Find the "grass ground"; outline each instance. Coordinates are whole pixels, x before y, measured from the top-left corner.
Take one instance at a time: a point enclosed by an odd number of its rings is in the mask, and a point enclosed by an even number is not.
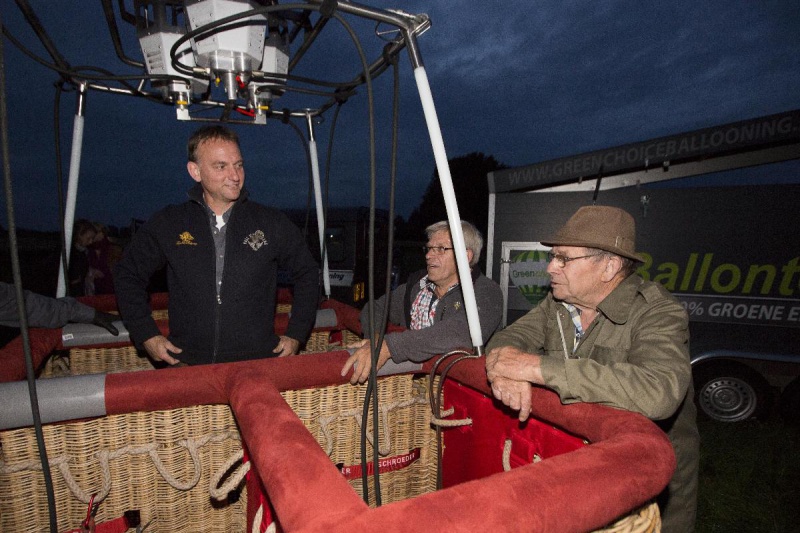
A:
[[[701,416],[698,420],[701,437],[701,457],[699,485],[697,533],[725,533],[800,532],[800,426],[785,424],[777,415],[765,421],[749,421],[737,423],[725,423],[715,422]]]

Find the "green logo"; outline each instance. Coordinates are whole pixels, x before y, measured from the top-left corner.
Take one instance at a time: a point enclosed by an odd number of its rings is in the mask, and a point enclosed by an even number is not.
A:
[[[547,252],[542,250],[520,252],[520,253],[511,258],[509,273],[511,283],[515,286],[531,305],[534,306],[545,297],[549,289],[550,278],[546,271],[548,264]]]

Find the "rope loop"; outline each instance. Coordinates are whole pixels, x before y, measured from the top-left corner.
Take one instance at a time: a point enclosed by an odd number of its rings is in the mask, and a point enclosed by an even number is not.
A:
[[[506,439],[504,446],[502,457],[502,462],[503,468],[506,472],[511,470],[510,460],[510,456],[512,447],[512,439]],[[532,463],[537,463],[542,461],[542,457],[538,454],[534,454],[533,458]]]
[[[218,501],[225,500],[230,492],[234,490],[239,485],[251,468],[251,461],[243,462],[243,450],[239,450],[230,457],[223,466],[219,468],[217,472],[211,476],[209,490],[211,497]],[[241,461],[241,464],[232,473],[227,482],[218,488],[220,482],[225,473],[229,471],[233,465]]]

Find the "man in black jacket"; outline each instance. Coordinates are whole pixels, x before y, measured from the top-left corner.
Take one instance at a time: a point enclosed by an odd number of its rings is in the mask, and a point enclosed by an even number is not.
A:
[[[169,206],[154,215],[135,235],[117,266],[114,279],[120,312],[133,340],[154,358],[169,363],[205,364],[295,354],[310,333],[316,314],[319,289],[319,270],[298,228],[281,212],[249,200],[244,184],[244,166],[236,133],[221,126],[206,126],[196,131],[189,140],[187,170],[197,184],[189,190],[189,200],[182,204]],[[166,264],[169,293],[169,338],[162,336],[151,316],[146,288],[152,275]],[[279,268],[286,269],[294,284],[292,315],[285,335],[276,336],[273,326]]]

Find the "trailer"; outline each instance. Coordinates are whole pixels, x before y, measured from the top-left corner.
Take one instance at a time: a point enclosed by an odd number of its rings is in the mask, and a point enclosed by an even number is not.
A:
[[[800,248],[797,233],[800,221],[800,110],[787,112],[539,163],[534,165],[496,171],[488,175],[490,195],[487,246],[487,273],[502,286],[505,301],[503,327],[530,310],[549,291],[546,248],[539,242],[555,232],[578,207],[594,203],[621,207],[636,218],[638,251],[647,259],[636,271],[646,279],[662,282],[685,306],[690,318],[690,342],[696,397],[700,411],[714,419],[731,422],[768,416],[778,397],[781,412],[789,419],[796,419],[800,403]]]

